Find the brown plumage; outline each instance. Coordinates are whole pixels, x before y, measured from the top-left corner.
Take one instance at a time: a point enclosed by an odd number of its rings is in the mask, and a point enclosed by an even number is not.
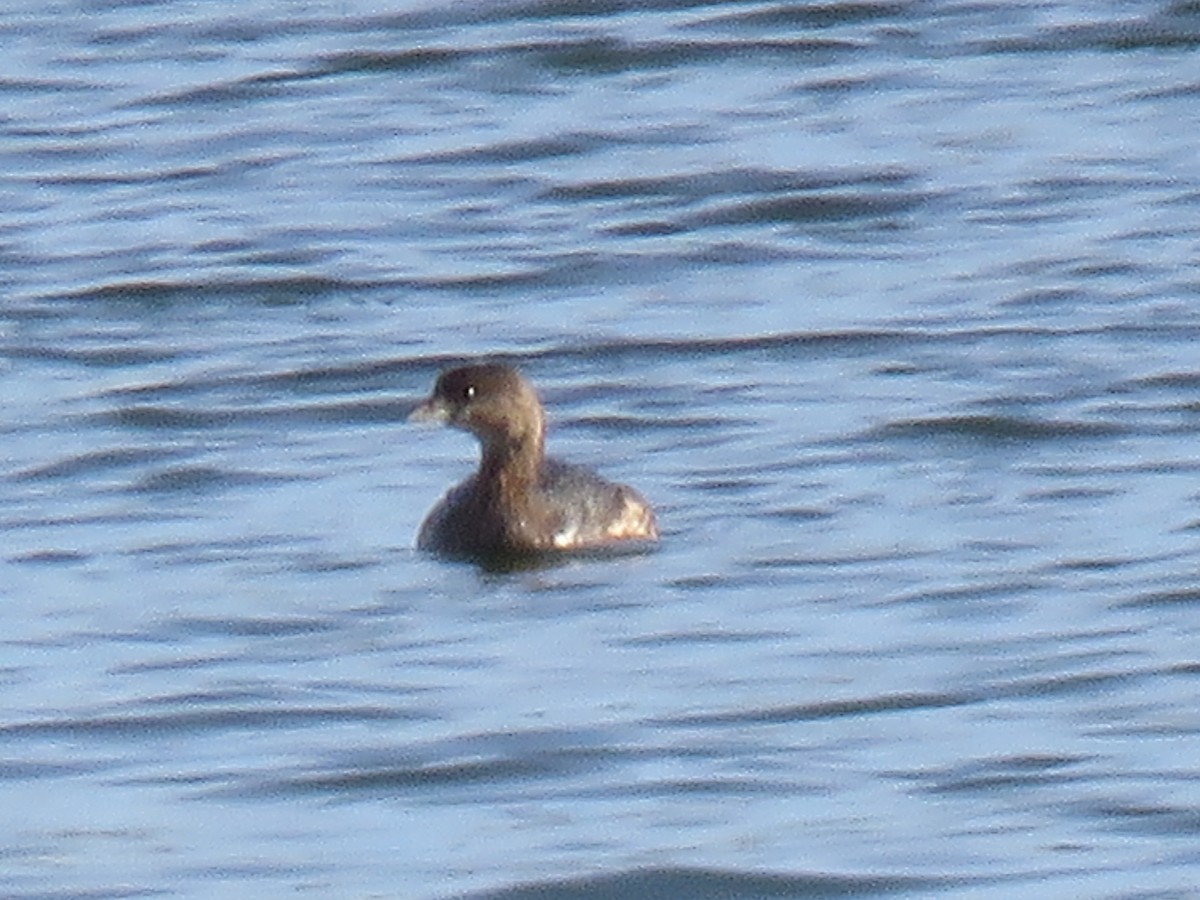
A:
[[[659,537],[654,512],[634,489],[607,481],[589,470],[545,457],[545,413],[533,388],[513,367],[487,364],[452,369],[441,374],[432,393],[409,417],[416,421],[439,421],[475,434],[483,449],[478,472],[448,492],[429,514],[418,533],[417,545],[421,549],[461,556],[534,553],[610,546],[627,541],[654,541]]]

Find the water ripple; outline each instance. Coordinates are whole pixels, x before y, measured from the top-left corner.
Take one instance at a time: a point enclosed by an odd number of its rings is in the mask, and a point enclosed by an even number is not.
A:
[[[707,869],[673,868],[643,868],[615,874],[598,875],[559,881],[541,881],[499,890],[465,895],[463,900],[613,900],[631,897],[693,898],[697,900],[761,900],[777,898],[875,897],[914,892],[935,892],[961,882],[956,879],[916,878],[902,876],[809,874],[781,875]]]

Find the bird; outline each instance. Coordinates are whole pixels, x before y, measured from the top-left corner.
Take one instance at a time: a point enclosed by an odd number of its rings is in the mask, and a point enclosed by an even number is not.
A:
[[[534,387],[515,367],[497,363],[481,363],[442,371],[430,396],[412,411],[409,421],[443,423],[473,434],[481,444],[479,470],[449,491],[428,514],[418,533],[417,548],[455,557],[485,557],[501,555],[527,555],[655,543],[660,538],[655,512],[634,488],[606,480],[589,469],[545,456],[546,416]]]

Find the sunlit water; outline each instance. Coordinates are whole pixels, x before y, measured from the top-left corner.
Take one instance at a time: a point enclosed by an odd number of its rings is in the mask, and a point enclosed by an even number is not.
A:
[[[13,897],[729,898],[855,896],[1190,898],[1200,880],[1200,328],[1199,7],[1193,3],[534,3],[12,4],[0,16],[0,420],[7,462],[0,483],[0,782],[0,893]],[[446,364],[484,354],[518,363],[543,391],[554,452],[634,485],[657,505],[665,536],[657,552],[504,574],[420,556],[411,547],[422,514],[470,467],[476,449],[465,435],[406,426],[404,416]]]

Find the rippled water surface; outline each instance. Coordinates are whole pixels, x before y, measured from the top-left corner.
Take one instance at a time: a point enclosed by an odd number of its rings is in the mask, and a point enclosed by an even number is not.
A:
[[[214,3],[10,3],[0,15],[0,420],[6,463],[0,479],[0,893],[7,897],[733,898],[862,896],[1179,898],[1197,896],[1200,868],[1200,220],[1200,6],[1191,2],[730,2]],[[544,394],[555,452],[635,485],[657,505],[665,536],[657,552],[500,574],[416,554],[411,542],[425,510],[472,465],[471,440],[402,421],[445,364],[480,355],[519,363]]]

